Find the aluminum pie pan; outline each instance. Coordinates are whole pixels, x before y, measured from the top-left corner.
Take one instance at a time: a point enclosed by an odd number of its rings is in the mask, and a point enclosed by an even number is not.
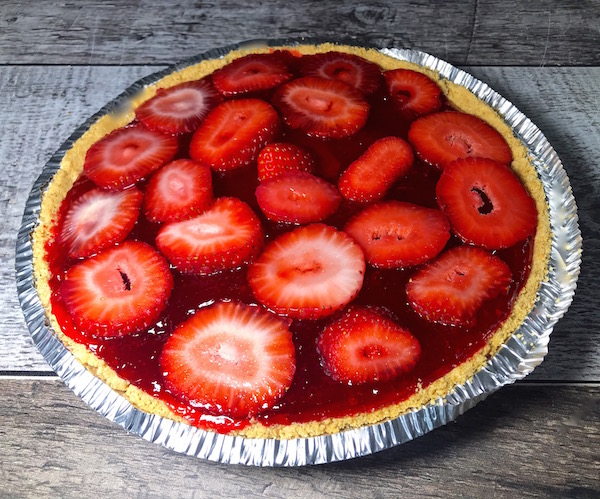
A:
[[[528,150],[542,184],[549,208],[552,237],[547,281],[542,282],[533,308],[525,320],[501,348],[472,379],[455,387],[451,393],[423,407],[382,423],[318,437],[290,439],[252,439],[215,433],[141,411],[86,369],[70,352],[52,331],[34,284],[32,234],[39,220],[42,196],[59,168],[64,155],[89,127],[103,115],[116,111],[145,86],[154,83],[170,73],[205,60],[221,57],[233,50],[259,46],[286,46],[321,43],[332,40],[286,39],[282,40],[256,40],[214,49],[139,80],[81,125],[51,158],[34,184],[26,204],[16,247],[16,281],[20,303],[33,341],[50,366],[71,390],[93,409],[131,433],[180,453],[222,463],[262,466],[297,466],[334,462],[367,455],[407,442],[451,421],[498,389],[525,377],[541,363],[548,350],[549,337],[555,324],[566,312],[573,298],[581,262],[582,240],[578,224],[577,209],[567,175],[557,154],[541,131],[511,103],[478,79],[434,56],[415,50],[391,48],[378,49],[381,53],[403,61],[412,62],[437,72],[441,77],[466,88],[499,113]],[[352,41],[339,41],[351,45],[362,45]]]

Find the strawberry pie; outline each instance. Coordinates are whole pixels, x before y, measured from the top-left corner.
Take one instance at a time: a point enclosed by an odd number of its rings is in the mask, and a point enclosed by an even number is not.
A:
[[[550,229],[543,189],[525,148],[500,115],[464,88],[423,67],[362,48],[328,45],[239,50],[171,73],[133,97],[126,112],[102,116],[67,152],[43,199],[40,222],[33,236],[36,285],[55,334],[87,369],[143,411],[219,433],[265,438],[290,438],[330,434],[388,420],[433,402],[473,376],[519,327],[531,309],[549,261]]]

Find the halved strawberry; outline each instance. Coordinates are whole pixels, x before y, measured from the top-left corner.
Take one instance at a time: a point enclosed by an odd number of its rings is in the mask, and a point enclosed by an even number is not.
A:
[[[414,158],[411,146],[401,138],[389,136],[375,141],[361,156],[348,166],[338,181],[338,188],[343,197],[349,200],[359,202],[368,202],[380,200],[398,179],[404,176],[413,164]]]
[[[310,173],[314,172],[315,164],[313,157],[308,151],[294,144],[288,143],[271,143],[262,149],[259,154],[257,160],[258,177],[260,181],[275,177],[282,173],[292,171],[305,171]]]
[[[326,373],[335,380],[351,385],[387,381],[398,377],[413,370],[421,356],[421,348],[418,340],[408,330],[372,309],[361,307],[351,307],[344,315],[326,327],[318,337],[317,347],[320,354],[322,365]]]
[[[467,157],[480,157],[493,159],[504,164],[509,164],[512,160],[512,151],[500,133],[478,117],[455,111],[445,111],[426,115],[413,122],[409,130],[408,139],[420,159],[441,169],[445,168],[447,164],[456,159]]]
[[[335,186],[326,181],[307,172],[292,171],[264,181],[256,189],[256,199],[261,209],[268,219],[276,222],[293,223],[302,225],[312,222],[318,222],[324,220],[336,211],[341,201],[341,197]]]
[[[387,201],[369,207],[353,217],[345,226],[344,231],[354,238],[362,248],[368,263],[375,267],[382,268],[397,268],[408,267],[421,264],[437,256],[444,248],[450,237],[450,229],[448,221],[440,211],[408,203],[397,201]]]
[[[259,219],[247,204],[236,198],[223,197],[216,200],[210,209],[193,219],[170,223],[162,227],[156,238],[157,247],[180,272],[204,275],[237,268],[252,261],[260,251],[263,245],[263,234]]]
[[[154,222],[173,222],[188,219],[198,215],[205,211],[213,201],[211,169],[206,166],[188,159],[180,159],[167,164],[152,176],[146,188],[144,203],[145,214],[148,219]]]
[[[61,293],[68,311],[77,327],[86,333],[101,337],[117,337],[143,330],[155,323],[164,309],[173,287],[173,280],[167,260],[148,244],[136,241],[128,241],[116,246],[71,267],[67,272],[61,287]]]
[[[369,112],[369,105],[360,92],[349,85],[340,81],[308,76],[290,81],[278,88],[272,100],[273,105],[279,110],[285,123],[291,128],[303,130],[307,135],[322,138],[340,138],[349,136],[355,133],[366,123]]]
[[[84,194],[73,202],[64,218],[60,235],[60,240],[66,247],[71,258],[79,258],[88,257],[124,240],[132,229],[138,218],[143,196],[141,192],[134,187],[120,192],[108,191],[95,188]]]
[[[292,74],[288,70],[283,58],[277,54],[251,54],[237,59],[218,70],[212,76],[213,82],[218,91],[225,97],[229,97],[247,93],[271,89],[276,87],[292,78]]]
[[[281,320],[259,308],[230,302],[219,302],[197,312],[177,328],[165,343],[159,362],[167,388],[185,401],[217,414],[247,418],[271,408],[289,389],[295,373],[295,351],[291,332]]]
[[[91,146],[86,155],[83,169],[85,174],[98,186],[107,189],[120,190],[132,185],[160,167],[173,157],[178,147],[177,140],[173,137],[149,130],[142,126],[133,126],[115,130]]]
[[[416,312],[428,321],[451,325],[469,325],[480,306],[487,300],[493,298],[506,291],[511,281],[512,275],[509,266],[499,258],[479,248],[466,246],[452,248],[445,252],[438,258],[428,263],[413,276],[407,284],[406,291],[409,303]]]
[[[379,66],[360,57],[352,54],[331,51],[326,53],[304,56],[301,60],[301,73],[306,76],[314,76],[341,81],[355,88],[365,95],[369,95],[377,90],[381,82],[381,71]]]
[[[224,102],[212,110],[193,136],[190,145],[190,152],[191,158],[204,163],[219,171],[225,171],[248,165],[256,159],[259,152],[265,145],[273,140],[279,130],[279,117],[271,105],[259,99],[242,99]]]
[[[312,224],[286,233],[269,243],[264,251],[248,269],[248,281],[259,302],[279,314],[302,319],[313,319],[329,315],[342,308],[357,295],[362,286],[365,268],[364,258],[361,249],[350,237],[330,226],[322,224]]]
[[[416,71],[405,69],[395,69],[383,73],[390,98],[397,110],[408,119],[413,119],[419,116],[431,113],[440,110],[442,103],[442,95],[441,90],[437,84],[426,75]]]
[[[159,89],[154,97],[141,104],[135,111],[137,119],[148,128],[168,134],[178,134],[194,131],[207,115],[209,111],[221,101],[220,96],[207,79],[187,82],[165,89]]]
[[[524,240],[534,232],[537,224],[537,212],[534,200],[529,195],[516,176],[509,168],[493,160],[477,158],[466,158],[451,162],[444,170],[436,187],[438,203],[442,211],[448,218],[453,231],[465,242],[489,249],[499,249],[509,247],[520,241]]]

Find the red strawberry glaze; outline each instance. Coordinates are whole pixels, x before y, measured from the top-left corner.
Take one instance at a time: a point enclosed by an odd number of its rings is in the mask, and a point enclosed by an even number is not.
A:
[[[395,380],[371,385],[348,386],[334,381],[322,371],[316,346],[317,337],[321,329],[341,313],[319,320],[294,320],[291,325],[296,349],[296,374],[291,388],[275,407],[255,418],[266,425],[299,423],[372,411],[405,400],[416,391],[418,385],[425,387],[470,357],[485,345],[491,334],[508,316],[512,302],[528,277],[532,258],[532,236],[524,242],[495,253],[508,264],[513,274],[513,281],[507,293],[487,302],[478,312],[475,326],[468,328],[443,326],[429,323],[417,316],[406,303],[405,284],[415,270],[384,270],[367,267],[363,288],[354,303],[362,305],[375,305],[387,307],[402,326],[409,329],[419,340],[422,350],[422,357],[413,371]],[[87,345],[90,350],[106,362],[123,378],[163,401],[192,424],[202,428],[225,433],[248,426],[247,420],[205,413],[181,403],[165,389],[158,364],[159,353],[170,332],[192,312],[219,299],[238,300],[248,304],[257,304],[247,283],[245,269],[206,277],[183,275],[173,271],[174,288],[168,305],[157,324],[147,331],[120,338],[106,339],[93,338],[77,330],[71,321],[59,293],[60,281],[71,264],[62,248],[51,240],[46,245],[47,258],[54,276],[50,283],[52,291],[52,310],[65,334],[77,342]],[[341,171],[375,140],[393,133],[406,139],[408,123],[400,123],[380,91],[369,98],[373,112],[365,128],[353,136],[336,142],[333,146],[341,151]],[[260,217],[268,240],[290,228],[266,221],[253,196],[258,183],[255,165],[230,172],[213,174],[214,196],[237,196],[250,205]],[[390,191],[385,199],[397,199],[436,208],[435,185],[440,174],[436,170],[417,161],[407,176]],[[148,222],[142,213],[128,239],[137,239],[153,244],[160,225]],[[80,179],[68,194],[61,207],[55,229],[56,236],[62,218],[75,198],[94,186],[89,180]],[[344,201],[337,212],[324,221],[341,229],[352,214],[362,208]],[[295,143],[310,150],[311,139],[298,140],[297,133],[284,129],[278,140]],[[446,247],[462,244],[454,235]],[[331,172],[316,171],[316,175],[331,176]],[[180,140],[184,151],[187,138],[183,136]]]

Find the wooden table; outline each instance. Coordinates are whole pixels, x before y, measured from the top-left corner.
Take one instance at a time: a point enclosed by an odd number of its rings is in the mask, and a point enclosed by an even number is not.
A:
[[[575,0],[535,2],[476,0],[434,6],[433,2],[316,2],[221,2],[85,1],[70,3],[1,0],[0,7],[0,157],[2,161],[0,239],[0,496],[49,496],[234,497],[238,496],[297,497],[491,496],[600,497],[600,313],[600,45],[600,2]],[[578,206],[584,242],[583,264],[576,297],[567,315],[555,327],[546,361],[524,381],[498,392],[454,422],[408,444],[365,458],[329,465],[291,469],[264,469],[221,465],[183,456],[129,434],[91,410],[59,381],[33,346],[18,303],[14,279],[14,245],[28,191],[52,154],[77,126],[134,81],[179,60],[215,47],[267,35],[274,38],[291,36],[354,37],[357,44],[406,47],[427,51],[464,69],[490,84],[536,123],[556,149],[570,177]]]

